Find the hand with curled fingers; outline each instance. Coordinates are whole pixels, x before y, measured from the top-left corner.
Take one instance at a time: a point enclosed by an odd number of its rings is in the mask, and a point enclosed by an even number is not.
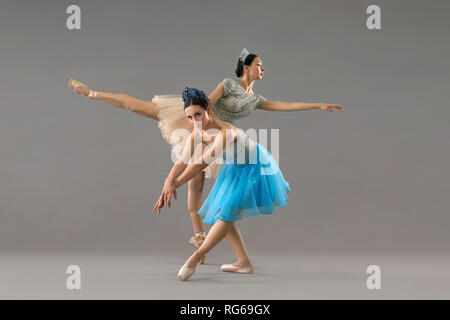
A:
[[[333,108],[337,109],[341,111],[343,111],[343,107],[341,105],[337,104],[330,104],[320,103],[319,105],[320,109],[325,110],[323,111],[328,111],[332,112],[334,111]]]
[[[177,199],[177,194],[175,185],[173,179],[166,179],[161,195],[155,205],[153,209],[153,211],[158,210],[159,214],[162,207],[163,209],[164,205],[166,205],[171,206],[171,200],[172,194],[174,197],[176,201]]]

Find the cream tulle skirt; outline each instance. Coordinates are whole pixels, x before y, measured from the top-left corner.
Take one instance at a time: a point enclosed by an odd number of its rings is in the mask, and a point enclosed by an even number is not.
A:
[[[173,135],[173,132],[177,129],[184,129],[190,132],[193,130],[192,124],[188,120],[184,111],[184,103],[181,96],[182,95],[171,94],[167,95],[154,95],[152,102],[158,106],[158,116],[160,120],[157,126],[160,128],[163,138],[171,145],[171,149],[174,154],[179,157],[183,147],[183,138],[179,135]],[[210,178],[216,178],[220,169],[220,164],[215,161],[203,170],[205,173],[205,177]]]

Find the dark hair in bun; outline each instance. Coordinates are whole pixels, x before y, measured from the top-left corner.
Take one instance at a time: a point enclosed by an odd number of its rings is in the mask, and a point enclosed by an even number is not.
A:
[[[198,105],[205,109],[205,110],[209,107],[210,102],[208,98],[203,91],[193,88],[186,87],[183,91],[182,98],[184,102],[184,109],[185,109],[192,105]]]
[[[257,56],[256,54],[248,54],[248,55],[245,60],[244,63],[239,59],[238,60],[237,67],[235,71],[236,75],[239,78],[243,76],[244,70],[243,66],[246,65],[250,65]]]

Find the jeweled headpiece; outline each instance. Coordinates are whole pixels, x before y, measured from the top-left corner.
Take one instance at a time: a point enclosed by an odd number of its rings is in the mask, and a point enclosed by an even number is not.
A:
[[[250,53],[248,52],[246,48],[243,48],[239,56],[239,59],[242,61],[243,65],[247,57]]]
[[[204,92],[195,88],[192,88],[186,87],[183,92],[182,97],[182,98],[184,102],[192,100],[194,98],[198,98],[202,99],[207,100],[207,98]]]

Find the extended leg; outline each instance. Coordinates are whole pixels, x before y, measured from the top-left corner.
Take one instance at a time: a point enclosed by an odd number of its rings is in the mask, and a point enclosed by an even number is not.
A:
[[[131,111],[154,119],[159,121],[158,114],[158,107],[155,103],[143,100],[138,99],[125,94],[121,94],[105,92],[96,91],[92,90],[85,84],[74,79],[69,80],[69,85],[73,91],[85,97],[92,99],[97,99],[110,104],[123,108],[127,109]]]
[[[107,103],[123,108],[127,109],[131,111],[154,119],[159,121],[158,114],[158,108],[156,104],[152,102],[138,99],[125,94],[104,92],[95,91],[95,94],[93,95],[94,99],[100,100]]]

